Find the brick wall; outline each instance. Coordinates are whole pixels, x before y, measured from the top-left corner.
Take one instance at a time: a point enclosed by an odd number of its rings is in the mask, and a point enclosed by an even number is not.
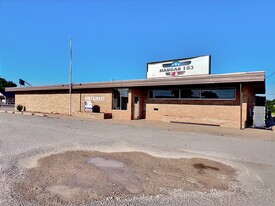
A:
[[[27,111],[49,113],[69,114],[69,94],[16,94],[15,103],[15,105],[21,104],[25,106],[26,110]],[[76,112],[80,110],[80,94],[72,94],[72,112]]]
[[[219,126],[240,128],[240,92],[237,86],[236,88],[236,100],[158,100],[150,99],[149,100],[147,96],[145,101],[146,115],[146,119],[153,120],[157,120],[169,122],[171,121],[182,122],[208,124],[221,125]],[[247,108],[244,102],[243,107],[244,107],[243,112],[243,121],[246,121]]]
[[[81,98],[80,107],[81,107],[80,111],[83,112],[85,112],[85,106],[84,108],[85,103],[85,99],[87,99],[91,98],[91,100],[90,101],[94,104],[92,105],[96,105],[100,106],[100,112],[112,113],[112,90],[105,90],[107,91],[97,92],[92,92],[82,93],[80,94]]]
[[[227,127],[239,127],[240,115],[240,106],[234,105],[230,106],[216,105],[199,105],[165,104],[157,104],[148,103],[146,106],[146,119],[151,120],[159,120],[168,122],[172,121],[181,122],[200,123],[207,124],[215,124]]]
[[[90,113],[90,111],[85,111],[85,103],[86,99],[91,99],[92,104],[100,106],[100,112],[111,113],[114,119],[120,119],[131,120],[131,92],[129,92],[129,98],[127,108],[127,110],[112,110],[112,89],[106,90],[91,90],[83,91],[80,93],[72,93],[72,113],[79,116],[82,115],[79,113]],[[24,93],[20,94],[16,94],[15,105],[21,104],[25,106],[26,111],[48,113],[69,114],[69,94],[59,93],[43,93],[39,94],[35,93],[31,94]]]
[[[144,89],[134,88],[129,90],[127,110],[112,110],[112,89],[108,89],[84,90],[79,93],[72,94],[72,113],[88,113],[84,108],[85,102],[85,98],[91,98],[94,105],[100,105],[100,112],[111,113],[114,119],[122,119],[127,120],[134,119],[134,96],[141,96],[140,109],[140,116],[149,120],[169,121],[188,122],[194,123],[215,124],[227,127],[233,127],[240,128],[240,92],[238,87],[236,87],[236,100],[160,100],[148,99],[148,90]],[[27,111],[51,113],[69,114],[69,94],[60,93],[44,93],[39,94],[35,93],[31,94],[16,94],[16,105],[21,104],[25,106]],[[243,117],[242,121],[243,127],[245,126],[249,117],[248,111],[253,109],[254,97],[253,89],[248,86],[243,86]]]

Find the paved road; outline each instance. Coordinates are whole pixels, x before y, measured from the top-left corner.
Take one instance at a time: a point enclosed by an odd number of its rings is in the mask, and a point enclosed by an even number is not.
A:
[[[186,131],[179,129],[180,125],[175,129],[172,125],[147,121],[126,124],[116,121],[90,121],[66,118],[41,117],[0,113],[0,166],[1,170],[0,187],[0,205],[19,205],[23,203],[17,199],[17,195],[11,184],[21,179],[26,168],[34,165],[37,159],[43,156],[68,150],[76,150],[83,149],[107,152],[120,151],[139,151],[146,152],[155,156],[176,158],[183,157],[201,157],[216,160],[230,165],[238,170],[238,183],[228,192],[213,191],[209,193],[189,192],[175,192],[168,197],[161,196],[119,200],[110,199],[103,201],[103,205],[141,205],[210,205],[275,205],[275,134],[270,131],[256,131],[252,137],[243,135],[237,136],[238,132],[232,130],[232,135],[227,131],[224,135],[219,128],[219,132],[202,132],[203,128],[198,132],[191,130]]]

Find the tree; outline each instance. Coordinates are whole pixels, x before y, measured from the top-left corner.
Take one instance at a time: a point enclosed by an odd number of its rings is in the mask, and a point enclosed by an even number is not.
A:
[[[14,82],[5,80],[4,78],[0,77],[0,92],[4,91],[5,87],[16,87],[17,86]]]
[[[271,100],[267,100],[266,102],[266,105],[267,109],[273,113],[275,113],[275,99]]]

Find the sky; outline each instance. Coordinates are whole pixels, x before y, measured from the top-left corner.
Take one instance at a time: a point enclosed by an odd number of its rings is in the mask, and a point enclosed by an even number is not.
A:
[[[269,0],[180,0],[131,0],[125,1],[107,0],[0,0],[0,76],[17,84],[20,77],[34,86],[69,83],[70,53],[70,37],[73,41],[73,83],[79,83],[135,79],[145,79],[147,62],[159,61],[205,55],[211,55],[211,73],[216,74],[255,71],[266,71],[266,85],[267,99],[275,99],[275,0]]]

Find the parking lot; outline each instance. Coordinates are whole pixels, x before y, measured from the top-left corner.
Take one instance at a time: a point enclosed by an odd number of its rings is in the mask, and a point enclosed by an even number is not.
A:
[[[275,205],[275,133],[271,131],[250,129],[242,130],[204,126],[173,124],[143,120],[137,121],[126,121],[108,120],[100,121],[58,116],[43,117],[13,114],[0,113],[0,166],[1,170],[0,187],[0,205],[77,205],[201,205]],[[78,173],[71,166],[74,157],[83,158],[94,166],[109,164],[104,166],[102,170],[86,170],[90,167],[85,164],[85,170],[94,172],[87,175],[83,173],[81,181],[69,181],[65,178],[55,178],[59,185],[52,186],[52,178],[45,177],[41,183],[39,181],[55,169],[52,169],[42,177],[36,175],[56,164],[56,168],[60,168],[65,172],[72,168],[71,173],[79,179]],[[146,173],[146,168],[150,167],[154,162],[159,164],[159,171],[166,171],[166,174],[173,175],[173,179],[164,175],[162,179],[151,181],[147,188],[145,179],[141,173],[148,177],[153,174]],[[210,169],[203,172],[210,177],[200,179],[199,171],[193,168],[185,174],[184,166],[180,171],[169,170],[175,168],[169,164],[173,161],[176,167],[189,161],[193,166],[199,163]],[[105,182],[98,190],[107,195],[99,196],[95,189],[94,193],[81,196],[85,201],[75,200],[76,193],[84,188],[94,187],[93,182],[98,185]],[[186,181],[176,187],[176,175],[182,175],[181,179],[190,180],[192,174],[202,182],[199,186],[186,186]],[[27,183],[36,187],[26,187],[24,195],[20,187]],[[91,179],[97,171],[102,181]],[[226,180],[216,184],[212,182],[215,177]],[[127,168],[133,163],[133,168],[140,169],[138,175],[135,171]],[[167,186],[158,184],[162,180],[172,185]],[[129,177],[128,185],[120,176]],[[75,196],[70,201],[64,200],[69,196]],[[210,189],[206,178],[213,183]],[[77,162],[75,168],[83,167]],[[100,171],[109,175],[102,177]],[[217,169],[223,173],[214,174]],[[112,191],[106,192],[111,186],[113,187]],[[176,160],[183,161],[177,164]],[[235,170],[234,174],[229,171]],[[60,191],[66,192],[61,194]]]

